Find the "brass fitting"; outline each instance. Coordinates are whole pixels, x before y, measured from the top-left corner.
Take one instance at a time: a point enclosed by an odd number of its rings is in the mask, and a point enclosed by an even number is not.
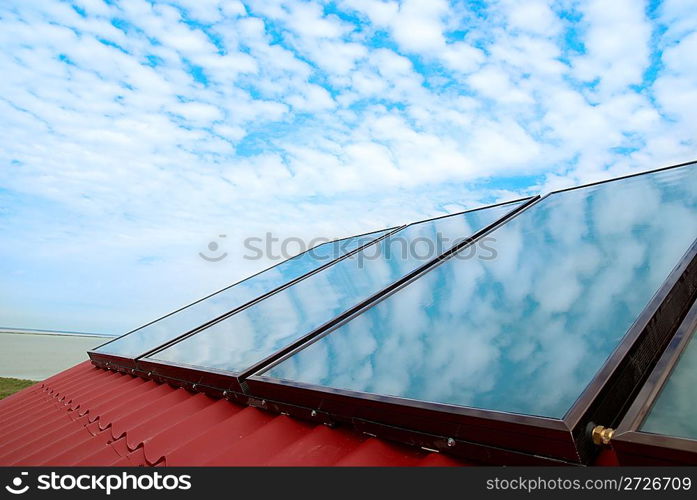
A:
[[[599,446],[602,445],[608,445],[610,442],[614,434],[614,429],[605,427],[600,425],[598,425],[593,428],[591,433],[592,437],[593,443]]]

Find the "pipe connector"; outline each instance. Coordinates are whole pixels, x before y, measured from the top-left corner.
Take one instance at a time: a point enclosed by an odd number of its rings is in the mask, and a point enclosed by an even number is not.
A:
[[[593,443],[599,446],[605,446],[609,445],[613,437],[615,430],[611,428],[605,427],[600,425],[596,425],[592,430],[591,436],[592,436]]]

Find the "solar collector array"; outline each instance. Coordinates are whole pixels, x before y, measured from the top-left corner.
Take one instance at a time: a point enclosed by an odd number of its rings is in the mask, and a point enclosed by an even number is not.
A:
[[[615,421],[633,393],[618,393],[616,388],[636,386],[672,335],[679,318],[693,300],[697,230],[697,174],[692,164],[556,192],[539,199],[527,199],[415,223],[376,238],[358,250],[285,281],[255,300],[251,287],[244,305],[219,317],[209,313],[198,314],[186,326],[167,329],[178,334],[144,336],[149,342],[131,348],[133,372],[219,395],[234,392],[239,400],[306,417],[344,420],[401,439],[473,458],[512,457],[588,462],[592,454],[588,425]],[[667,415],[680,405],[687,423],[692,410],[681,402],[693,376],[690,349],[645,426],[666,425]]]
[[[489,259],[468,251],[469,258],[452,258],[263,374],[268,377],[368,393],[559,419],[565,416],[697,236],[697,178],[690,169],[674,170],[551,194],[489,234],[496,255]]]

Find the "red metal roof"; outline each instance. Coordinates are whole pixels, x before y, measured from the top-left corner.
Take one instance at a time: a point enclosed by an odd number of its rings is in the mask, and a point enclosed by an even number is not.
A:
[[[190,392],[123,374],[96,369],[87,361],[0,401],[0,465],[41,465],[64,466],[83,465],[152,466],[229,465],[310,466],[353,465],[426,466],[459,465],[463,463],[446,456],[390,443],[346,429],[314,424]]]
[[[0,465],[49,466],[192,466],[215,465],[316,466],[450,466],[467,464],[447,456],[387,442],[340,427],[334,428],[302,421],[198,394],[124,374],[97,369],[86,361],[74,367],[0,401]],[[604,453],[596,463],[607,465],[617,464],[613,454]]]

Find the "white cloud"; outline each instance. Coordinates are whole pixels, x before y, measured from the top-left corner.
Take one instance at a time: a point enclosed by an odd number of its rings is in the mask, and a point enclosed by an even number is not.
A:
[[[472,75],[468,79],[468,84],[481,95],[491,99],[506,103],[525,102],[532,102],[532,99],[511,82],[509,76],[503,69],[497,67],[489,66],[483,68]]]
[[[577,77],[588,82],[599,80],[599,91],[605,94],[621,91],[631,84],[641,84],[644,72],[649,66],[649,42],[651,34],[651,26],[646,16],[644,3],[631,0],[620,0],[609,3],[601,0],[595,0],[582,4],[583,19],[587,26],[587,30],[583,39],[587,53],[574,61]]]
[[[555,13],[550,6],[550,2],[546,0],[538,0],[523,3],[515,2],[504,2],[509,25],[512,28],[531,32],[543,36],[550,37],[558,35],[561,30],[561,20]]]
[[[678,120],[686,128],[694,129],[693,124],[695,113],[697,109],[697,66],[694,55],[697,50],[697,31],[689,35],[664,51],[662,58],[665,66],[665,73],[657,81],[655,85],[657,99],[664,111],[670,116]]]
[[[444,28],[443,17],[448,13],[448,3],[442,0],[407,0],[401,3],[398,15],[391,21],[391,29],[395,39],[402,49],[408,52],[428,52],[441,49],[445,43],[443,32]]]
[[[465,73],[468,73],[476,69],[485,59],[485,57],[481,50],[475,48],[463,42],[455,42],[447,46],[444,50],[442,56],[445,65],[451,69]]]

